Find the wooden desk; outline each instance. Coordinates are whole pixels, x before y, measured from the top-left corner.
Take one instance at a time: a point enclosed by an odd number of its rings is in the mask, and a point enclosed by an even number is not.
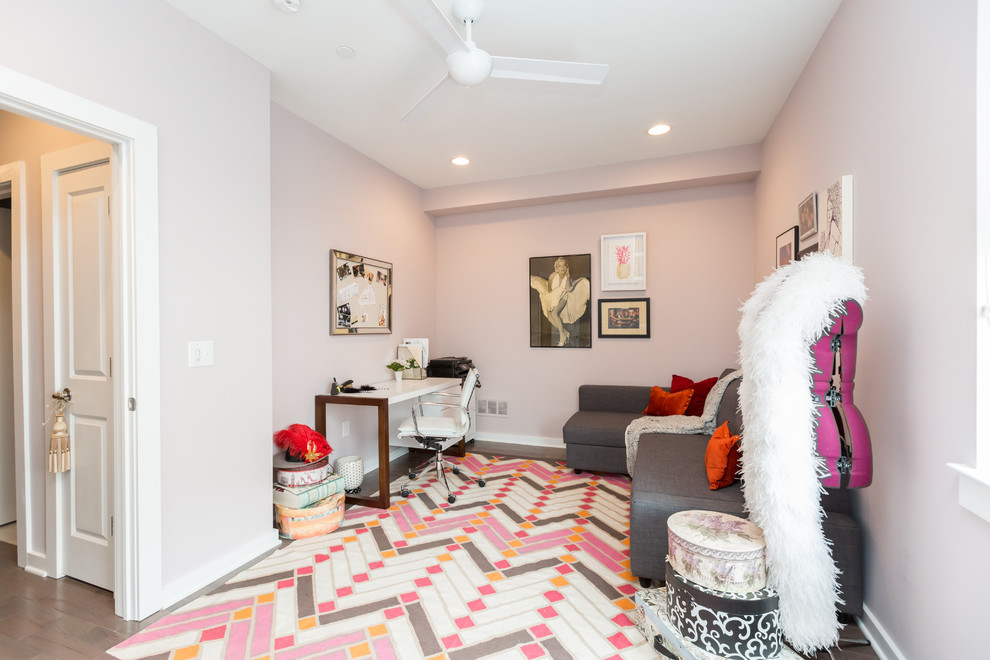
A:
[[[315,395],[315,430],[326,436],[327,432],[327,405],[371,406],[377,408],[377,425],[379,466],[378,495],[346,494],[345,503],[387,509],[390,505],[389,443],[390,437],[389,405],[406,401],[413,401],[425,395],[452,389],[459,389],[461,380],[457,378],[441,378],[431,377],[420,380],[389,381],[373,384],[375,391],[339,395],[323,394]]]

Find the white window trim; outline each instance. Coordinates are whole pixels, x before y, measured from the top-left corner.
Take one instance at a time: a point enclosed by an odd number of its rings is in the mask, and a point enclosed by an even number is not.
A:
[[[983,403],[990,400],[990,116],[990,12],[990,0],[977,0],[977,90],[976,142],[977,160],[976,192],[977,260],[977,306],[976,387],[977,400],[976,413],[976,466],[949,462],[949,467],[959,473],[959,501],[962,506],[990,523],[990,406]]]

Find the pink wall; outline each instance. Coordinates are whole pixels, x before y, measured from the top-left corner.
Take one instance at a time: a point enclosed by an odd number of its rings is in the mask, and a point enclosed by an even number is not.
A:
[[[383,366],[395,357],[395,347],[405,337],[434,337],[436,325],[436,231],[432,220],[420,210],[420,189],[276,104],[272,105],[272,265],[274,369],[274,430],[296,423],[314,424],[313,395],[327,392],[331,377],[363,384],[387,380],[392,373]],[[329,255],[332,248],[393,263],[393,333],[389,335],[329,336]],[[362,446],[355,434],[343,441],[327,430],[335,455],[364,454],[375,456],[374,446]]]
[[[509,401],[509,418],[479,417],[479,436],[535,443],[560,444],[562,423],[577,409],[577,387],[583,383],[669,385],[672,371],[696,379],[718,374],[726,366],[736,364],[738,308],[753,286],[753,183],[746,183],[448,216],[437,220],[437,355],[468,355],[476,362],[484,382],[479,397]],[[593,336],[591,349],[535,348],[529,347],[529,257],[581,253],[592,253]],[[648,252],[647,291],[600,294],[600,235],[646,231]],[[651,299],[652,335],[650,339],[599,339],[597,335],[597,298],[620,298],[646,295]]]
[[[3,14],[5,33],[0,43],[0,65],[155,126],[158,132],[161,355],[162,584],[165,592],[197,587],[195,575],[227,557],[239,564],[246,550],[271,541],[270,447],[272,384],[270,233],[269,71],[162,1],[136,3],[125,0],[41,0],[29,3],[4,3]],[[192,340],[214,340],[215,366],[189,369],[187,345]],[[220,516],[200,514],[205,503],[227,502],[233,493],[239,503]]]
[[[856,379],[856,399],[872,432],[874,458],[874,484],[859,492],[859,516],[865,530],[867,621],[885,631],[906,658],[956,658],[971,655],[981,642],[984,623],[985,560],[990,550],[990,525],[958,506],[958,475],[945,466],[947,462],[973,462],[975,444],[975,196],[976,2],[874,0],[843,3],[764,142],[764,166],[756,187],[756,273],[768,274],[775,234],[795,223],[797,205],[810,191],[821,190],[845,173],[855,175],[855,262],[863,268],[871,297],[865,308]]]

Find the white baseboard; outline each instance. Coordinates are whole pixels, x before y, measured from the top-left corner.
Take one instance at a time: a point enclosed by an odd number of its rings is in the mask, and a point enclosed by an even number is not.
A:
[[[870,640],[873,649],[880,660],[904,660],[905,657],[893,642],[884,628],[879,622],[868,607],[864,605],[863,610],[864,614],[857,621],[866,638]]]
[[[562,439],[558,438],[552,438],[491,433],[484,433],[480,432],[476,434],[476,439],[480,440],[505,443],[508,444],[534,446],[557,448],[563,449],[565,446]]]
[[[23,568],[30,573],[42,577],[48,577],[47,564],[47,558],[45,554],[31,551],[28,551],[26,555],[26,563]]]
[[[162,602],[160,609],[165,609],[193,594],[230,573],[232,569],[249,563],[280,544],[277,530],[269,529],[252,541],[243,545],[172,583],[163,587],[161,593]]]

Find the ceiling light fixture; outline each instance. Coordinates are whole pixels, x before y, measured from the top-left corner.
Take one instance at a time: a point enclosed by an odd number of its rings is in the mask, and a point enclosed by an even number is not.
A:
[[[471,161],[467,158],[462,156],[458,156],[451,159],[451,163],[457,166],[467,166]]]
[[[273,4],[282,12],[291,14],[299,11],[301,4],[301,0],[272,0]]]
[[[671,126],[664,124],[657,124],[648,129],[647,133],[652,136],[656,136],[663,135],[671,131]]]

